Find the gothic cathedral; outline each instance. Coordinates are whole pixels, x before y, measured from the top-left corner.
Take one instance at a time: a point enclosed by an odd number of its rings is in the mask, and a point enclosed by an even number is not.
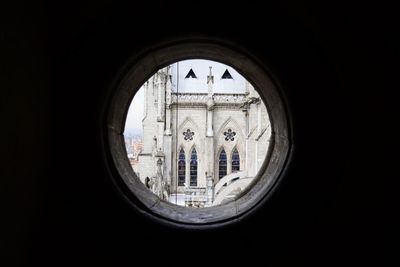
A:
[[[142,123],[143,131],[143,149],[139,155],[136,173],[144,184],[162,199],[184,206],[203,207],[221,204],[232,199],[248,185],[256,175],[267,154],[271,133],[271,128],[266,106],[253,86],[231,67],[212,61],[202,61],[204,64],[193,64],[197,61],[188,60],[175,63],[159,70],[143,85],[144,93],[144,111]]]

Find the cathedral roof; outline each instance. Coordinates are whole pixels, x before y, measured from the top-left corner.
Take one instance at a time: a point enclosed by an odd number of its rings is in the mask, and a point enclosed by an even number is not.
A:
[[[215,93],[245,93],[246,81],[244,77],[231,67],[224,64],[213,61],[196,59],[194,60],[185,60],[171,65],[171,70],[173,85],[173,91],[186,92],[190,92],[207,93],[208,91],[207,77],[210,71],[209,67],[212,66],[212,75],[214,76],[213,91]]]

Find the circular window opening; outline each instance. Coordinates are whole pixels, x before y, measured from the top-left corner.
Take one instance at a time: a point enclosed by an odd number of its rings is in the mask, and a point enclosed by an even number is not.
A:
[[[256,176],[267,155],[271,136],[271,126],[266,106],[253,86],[233,68],[215,61],[194,59],[176,62],[160,69],[139,88],[130,105],[125,125],[124,136],[127,155],[135,174],[148,189],[162,200],[186,207],[204,208],[219,205],[233,201],[249,186]]]
[[[214,43],[188,42],[156,48],[131,62],[116,83],[108,110],[107,119],[106,140],[116,183],[133,206],[157,220],[183,226],[215,226],[235,221],[259,207],[268,197],[283,175],[291,150],[287,113],[279,89],[265,69],[245,54]]]

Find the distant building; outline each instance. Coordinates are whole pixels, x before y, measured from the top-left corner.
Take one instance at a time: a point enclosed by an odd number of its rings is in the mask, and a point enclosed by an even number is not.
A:
[[[129,137],[125,136],[125,143],[127,154],[128,154],[128,158],[136,159],[137,161],[138,156],[141,152],[143,148],[142,142],[141,139],[143,137],[134,136],[136,137]]]
[[[141,153],[143,149],[143,145],[141,141],[140,139],[140,141],[136,141],[132,144],[133,152],[133,158],[136,160],[138,160],[138,157],[140,153]]]

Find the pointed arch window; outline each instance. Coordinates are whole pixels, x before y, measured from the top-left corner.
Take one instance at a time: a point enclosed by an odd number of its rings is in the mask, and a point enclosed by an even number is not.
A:
[[[232,157],[232,172],[240,171],[240,156],[238,151],[236,148],[233,150]]]
[[[219,179],[227,175],[227,158],[226,153],[224,149],[222,149],[219,156]]]
[[[185,153],[182,147],[179,153],[178,164],[178,186],[184,186],[184,185],[186,178],[186,168]]]
[[[197,157],[197,153],[195,148],[194,147],[191,154],[190,165],[190,186],[197,186],[197,172],[198,166]]]

